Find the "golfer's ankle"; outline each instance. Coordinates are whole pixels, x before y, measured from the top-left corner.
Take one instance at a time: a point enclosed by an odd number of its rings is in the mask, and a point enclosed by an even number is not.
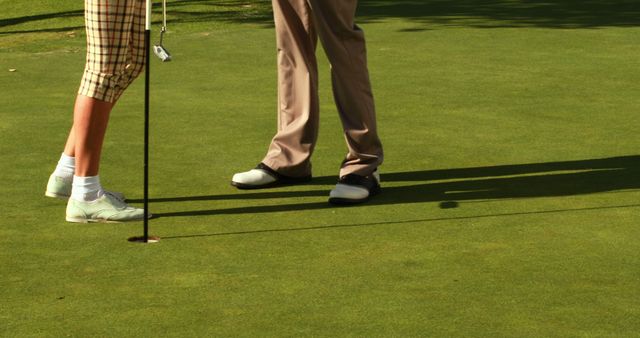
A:
[[[66,155],[63,152],[53,173],[54,175],[62,178],[66,180],[72,180],[74,175],[75,169],[75,158]]]
[[[101,185],[99,176],[92,176],[88,177],[78,176],[74,176],[73,179],[71,198],[78,201],[92,201],[98,199],[104,195],[104,191]]]

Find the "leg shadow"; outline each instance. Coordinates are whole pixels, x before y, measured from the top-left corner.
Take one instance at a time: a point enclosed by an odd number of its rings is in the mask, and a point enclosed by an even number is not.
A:
[[[367,203],[352,207],[438,202],[443,209],[456,207],[458,202],[476,200],[499,200],[521,198],[569,196],[640,189],[640,155],[598,159],[496,166],[403,172],[382,174],[383,192]],[[326,209],[335,207],[323,202],[293,203],[220,209],[183,211],[154,214],[158,217],[181,217],[295,211]],[[151,202],[162,202],[204,200],[226,200],[265,199],[328,196],[328,191],[272,191],[256,193],[166,198],[152,199]],[[384,182],[417,182],[427,182],[402,186],[384,187]],[[318,180],[324,182],[330,177],[326,176]]]

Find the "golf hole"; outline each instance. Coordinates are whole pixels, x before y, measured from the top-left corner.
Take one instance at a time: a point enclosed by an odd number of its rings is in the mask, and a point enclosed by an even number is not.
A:
[[[455,201],[444,201],[440,203],[439,206],[442,209],[448,209],[457,208],[459,205],[459,203]]]
[[[130,242],[141,243],[145,243],[143,236],[137,236],[135,237],[131,237],[127,240]],[[156,236],[148,236],[147,242],[146,243],[156,243],[160,241],[160,237]]]

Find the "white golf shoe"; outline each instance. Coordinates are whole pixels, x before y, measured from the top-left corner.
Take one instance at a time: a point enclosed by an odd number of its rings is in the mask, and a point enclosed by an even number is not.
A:
[[[49,179],[45,193],[45,196],[55,198],[66,200],[70,198],[72,189],[72,179],[66,179],[52,174]],[[125,201],[126,199],[123,193],[117,192],[109,191],[110,194],[121,201]]]
[[[66,211],[66,219],[68,222],[81,223],[91,223],[95,222],[102,223],[117,223],[133,221],[139,221],[144,219],[144,209],[131,207],[121,200],[112,195],[109,191],[101,197],[94,201],[87,202],[79,201],[69,198]]]
[[[311,180],[311,175],[300,177],[290,177],[278,173],[264,164],[260,163],[256,168],[245,172],[235,174],[232,178],[231,184],[239,189],[256,189],[272,187],[276,186],[289,185],[307,182]]]
[[[360,203],[367,201],[372,196],[380,192],[380,176],[376,170],[371,175],[365,176],[354,174],[345,175],[341,177],[335,187],[330,193],[329,202],[333,204],[342,205],[348,205]]]

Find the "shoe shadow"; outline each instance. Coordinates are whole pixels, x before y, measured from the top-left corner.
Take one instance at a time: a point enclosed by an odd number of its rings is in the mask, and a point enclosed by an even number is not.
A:
[[[457,208],[460,202],[468,201],[542,197],[567,196],[640,189],[640,156],[622,156],[608,158],[583,160],[449,169],[400,172],[382,174],[382,193],[364,204],[351,207],[439,202],[441,208]],[[313,210],[335,208],[326,202],[312,202],[310,203],[291,203],[263,206],[252,206],[221,209],[180,211],[164,213],[153,213],[157,217],[180,217]],[[158,198],[149,200],[153,202],[202,201],[268,199],[328,196],[328,190],[315,190],[311,191],[262,191],[257,193]],[[329,176],[315,178],[311,185],[333,184],[336,178]],[[422,182],[417,184],[388,187],[383,186],[385,182]]]

